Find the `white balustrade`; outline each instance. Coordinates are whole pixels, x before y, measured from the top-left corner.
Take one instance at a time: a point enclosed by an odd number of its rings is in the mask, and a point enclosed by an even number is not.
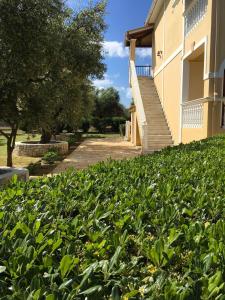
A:
[[[130,83],[132,87],[132,94],[136,108],[137,115],[138,119],[139,130],[142,143],[142,150],[144,153],[146,149],[147,151],[147,142],[146,144],[147,136],[147,124],[146,117],[141,94],[136,69],[135,62],[132,60],[130,60]]]
[[[193,101],[186,102],[188,103],[184,103],[183,106],[183,128],[202,128],[203,126],[204,107],[204,102],[197,102]]]
[[[185,12],[185,35],[187,35],[201,20],[204,16],[207,10],[208,0],[193,0],[193,1],[190,5]]]

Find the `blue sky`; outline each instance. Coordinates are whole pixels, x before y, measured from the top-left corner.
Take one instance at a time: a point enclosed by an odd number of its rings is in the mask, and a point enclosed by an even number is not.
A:
[[[105,52],[105,61],[107,68],[106,74],[103,79],[94,81],[94,84],[99,88],[106,88],[112,85],[120,91],[121,101],[125,106],[129,106],[131,99],[131,95],[128,80],[128,50],[123,47],[125,31],[143,26],[152,1],[150,0],[108,0],[106,23],[108,27],[107,31],[105,33],[105,40],[104,44]],[[137,55],[137,64],[150,64],[150,49],[139,49]],[[68,0],[69,6],[76,7],[80,3],[85,3],[85,1],[72,0]]]

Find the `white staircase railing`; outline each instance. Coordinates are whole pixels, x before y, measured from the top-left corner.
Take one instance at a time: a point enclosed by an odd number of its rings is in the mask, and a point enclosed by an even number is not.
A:
[[[182,119],[183,128],[202,128],[203,126],[204,109],[204,105],[205,99],[197,99],[199,100],[187,101],[184,103],[183,104],[183,121]]]
[[[132,59],[130,62],[130,84],[132,87],[132,94],[136,108],[139,129],[142,146],[142,151],[144,152],[146,151],[148,147],[147,142],[147,125],[146,116],[143,104],[143,102],[139,86],[138,78],[136,70],[135,62]]]
[[[205,14],[207,10],[208,0],[193,0],[193,1],[187,9],[184,14],[185,20],[185,35],[187,35],[201,20]]]

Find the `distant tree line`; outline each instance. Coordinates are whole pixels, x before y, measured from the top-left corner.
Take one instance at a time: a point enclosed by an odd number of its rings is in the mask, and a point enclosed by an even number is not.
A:
[[[107,131],[118,132],[120,125],[125,123],[128,118],[128,110],[121,104],[119,92],[115,88],[111,87],[110,88],[98,90],[95,91],[93,99],[93,110],[91,114],[90,114],[88,118],[83,119],[82,126],[83,132],[87,132],[91,126],[95,127],[98,132],[103,133]]]

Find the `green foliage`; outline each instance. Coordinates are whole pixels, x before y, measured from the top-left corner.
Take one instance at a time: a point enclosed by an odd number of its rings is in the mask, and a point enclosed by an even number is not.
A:
[[[8,299],[116,299],[129,299],[133,300],[148,299],[160,300],[175,299],[181,300],[186,299],[224,299],[225,291],[225,197],[225,137],[217,137],[203,141],[166,149],[161,152],[124,161],[110,161],[96,165],[84,171],[66,173],[61,175],[25,183],[15,182],[6,189],[1,190],[0,199],[0,293]]]
[[[61,160],[61,157],[56,149],[52,148],[54,149],[49,149],[49,151],[45,153],[45,154],[42,159],[45,162],[49,164],[53,164],[56,160],[57,161]]]
[[[8,146],[10,157],[15,145],[16,132],[20,126],[28,130],[43,128],[42,141],[46,142],[51,138],[51,134],[57,127],[69,125],[74,129],[78,129],[82,117],[88,117],[93,107],[93,88],[90,80],[95,77],[100,78],[105,70],[102,53],[103,34],[105,29],[104,16],[106,2],[102,1],[91,3],[80,11],[71,11],[66,5],[66,1],[60,0],[0,0],[0,8],[1,14],[0,25],[0,119],[11,127],[11,134],[4,135],[9,142]]]
[[[112,120],[112,131],[115,132],[119,132],[120,128],[120,125],[124,124],[126,122],[126,118],[124,117],[113,117]]]
[[[90,120],[86,119],[83,119],[82,122],[81,128],[85,134],[86,133],[89,131],[90,127]]]
[[[93,112],[92,125],[101,133],[105,132],[107,128],[107,127],[111,127],[111,131],[114,132],[119,132],[119,128],[120,124],[125,122],[128,116],[127,112],[125,108],[120,102],[120,98],[119,93],[116,89],[112,88],[107,88],[109,89],[98,90],[96,91],[95,100],[95,108]]]
[[[74,133],[73,135],[69,136],[68,141],[69,146],[73,146],[78,142],[81,140],[82,136],[83,135],[79,132]]]

